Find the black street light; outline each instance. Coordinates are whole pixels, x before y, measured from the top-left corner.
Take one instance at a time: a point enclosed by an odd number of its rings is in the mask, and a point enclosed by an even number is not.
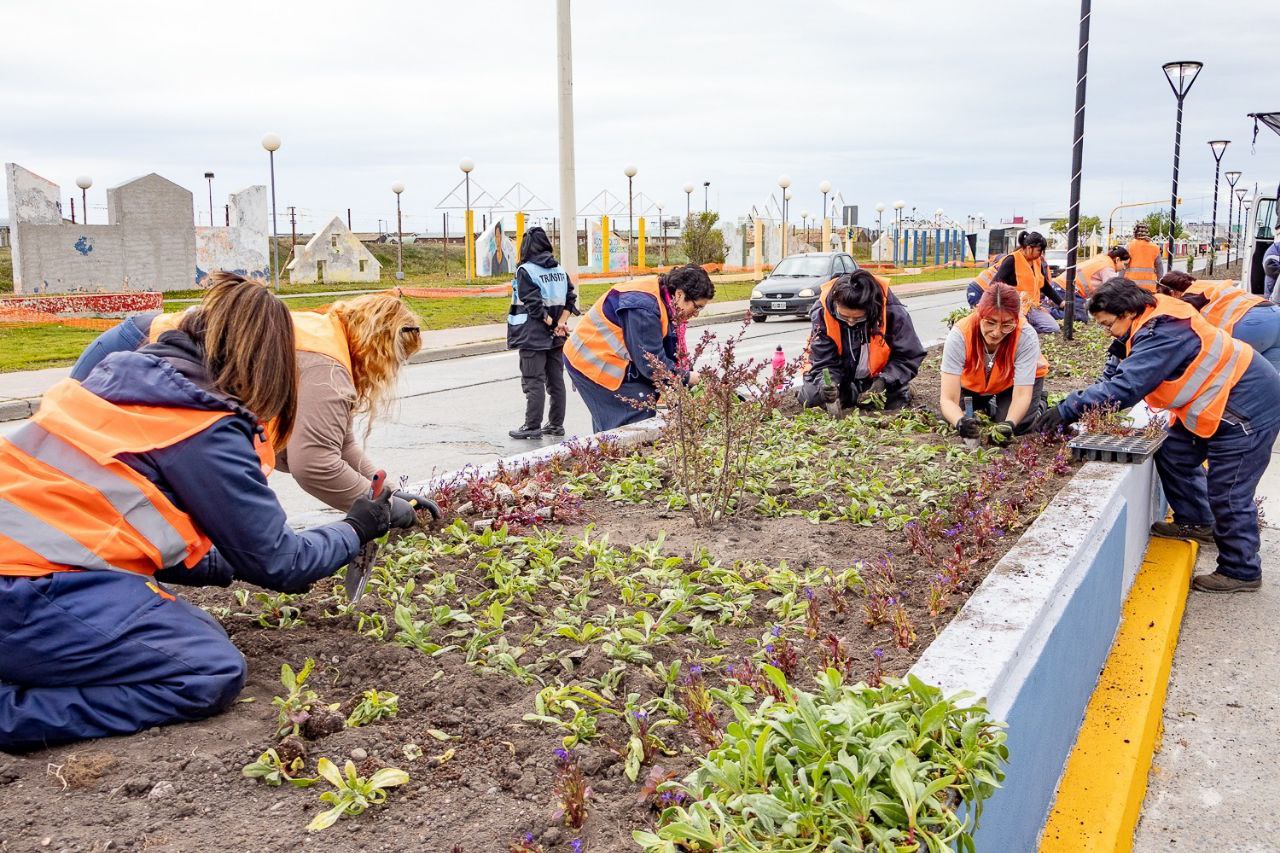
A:
[[[1229,268],[1231,262],[1230,258],[1233,240],[1232,228],[1234,208],[1235,206],[1232,197],[1236,184],[1243,173],[1239,171],[1234,170],[1225,172],[1225,176],[1229,186],[1228,199],[1228,211],[1229,219],[1228,226],[1227,255],[1226,264]]]
[[[1076,285],[1076,272],[1079,244],[1079,214],[1083,160],[1084,127],[1086,100],[1089,35],[1091,11],[1091,0],[1082,0],[1080,14],[1077,61],[1077,78],[1073,132],[1072,169],[1069,193],[1070,197],[1068,219],[1068,247],[1066,263],[1066,299],[1063,336],[1069,340],[1073,338],[1075,317]]]
[[[704,213],[709,212],[708,195],[709,191],[710,181],[703,181],[704,195]]]
[[[1231,140],[1212,140],[1208,142],[1215,159],[1215,173],[1214,194],[1212,210],[1211,243],[1208,270],[1211,275],[1214,271],[1217,247],[1216,242],[1216,219],[1218,203],[1220,166],[1221,159]]]
[[[1162,68],[1177,100],[1177,110],[1173,165],[1170,218],[1168,241],[1169,264],[1173,263],[1176,229],[1181,137],[1183,108],[1184,101],[1202,68],[1203,64],[1197,61],[1178,61],[1164,64]]]
[[[1240,234],[1237,239],[1237,254],[1239,259],[1243,259],[1244,243],[1244,233],[1246,226],[1244,215],[1244,200],[1248,190],[1244,187],[1235,188],[1235,193],[1238,203],[1237,217],[1239,221]],[[1242,281],[1246,271],[1242,270]]]
[[[215,176],[213,172],[209,171],[204,173],[204,177],[208,183],[209,217],[210,219],[209,224],[211,228],[214,225],[213,216],[212,182]]]

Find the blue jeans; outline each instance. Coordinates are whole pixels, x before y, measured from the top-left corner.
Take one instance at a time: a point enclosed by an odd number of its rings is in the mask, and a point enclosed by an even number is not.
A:
[[[984,292],[976,282],[970,282],[967,287],[966,294],[966,299],[970,308],[975,308],[980,300]]]
[[[1237,323],[1232,332],[1233,337],[1250,345],[1279,372],[1280,370],[1280,305],[1260,305],[1248,310]]]
[[[126,318],[121,323],[98,336],[83,352],[71,370],[70,377],[78,381],[83,381],[102,360],[112,353],[124,351],[135,351],[147,342],[147,337],[131,318]]]
[[[1180,423],[1172,427],[1165,441],[1155,455],[1155,463],[1176,523],[1194,525],[1211,525],[1218,550],[1218,571],[1232,578],[1253,580],[1261,577],[1260,537],[1254,500],[1257,486],[1270,461],[1272,448],[1280,431],[1280,421],[1261,429],[1250,427],[1248,431],[1224,421],[1213,437],[1207,440],[1195,436]],[[1208,470],[1202,466],[1207,459]]]
[[[1030,310],[1026,316],[1029,325],[1039,334],[1050,334],[1060,332],[1060,326],[1049,311],[1041,307],[1035,307]]]
[[[243,686],[247,669],[243,658],[211,615],[183,600],[159,595],[143,577],[108,571],[59,572],[42,578],[0,577],[0,751],[32,750],[61,742],[128,734],[155,726],[210,717],[231,705]]]

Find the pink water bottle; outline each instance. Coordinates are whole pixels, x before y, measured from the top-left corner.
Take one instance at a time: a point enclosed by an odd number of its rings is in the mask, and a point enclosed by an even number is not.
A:
[[[772,357],[772,369],[775,381],[780,384],[786,361],[782,346],[778,344]]]

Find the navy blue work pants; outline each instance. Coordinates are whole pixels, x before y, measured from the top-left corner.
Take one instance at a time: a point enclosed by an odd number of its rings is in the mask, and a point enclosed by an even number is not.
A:
[[[1272,448],[1280,431],[1280,423],[1264,429],[1248,429],[1224,422],[1213,437],[1207,440],[1196,436],[1179,423],[1172,427],[1154,459],[1176,523],[1192,525],[1212,525],[1214,539],[1219,551],[1218,571],[1232,578],[1253,580],[1261,577],[1260,538],[1255,500],[1256,488],[1270,461]],[[1202,466],[1207,459],[1208,470]]]
[[[210,614],[179,598],[161,596],[144,577],[106,571],[62,572],[40,578],[0,577],[0,751],[24,751],[68,741],[128,734],[159,725],[202,719],[216,714],[230,706],[242,689],[246,674],[245,660]]]
[[[566,358],[565,366],[574,387],[591,413],[593,432],[597,433],[652,418],[656,415],[655,409],[645,406],[656,397],[654,386],[638,379],[628,379],[614,392],[592,381],[572,366]],[[626,401],[636,401],[637,406]]]
[[[78,381],[83,381],[102,360],[112,353],[124,351],[134,351],[147,342],[147,338],[132,319],[126,318],[122,322],[98,336],[82,353],[71,370],[70,377]]]

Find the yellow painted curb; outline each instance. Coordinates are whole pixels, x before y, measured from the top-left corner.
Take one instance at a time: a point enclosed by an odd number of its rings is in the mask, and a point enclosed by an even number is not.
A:
[[[1143,563],[1125,602],[1117,636],[1085,715],[1039,844],[1040,853],[1085,853],[1089,851],[1129,851],[1146,790],[1148,774],[1158,741],[1169,675],[1197,552],[1195,543],[1183,540],[1151,538]]]

